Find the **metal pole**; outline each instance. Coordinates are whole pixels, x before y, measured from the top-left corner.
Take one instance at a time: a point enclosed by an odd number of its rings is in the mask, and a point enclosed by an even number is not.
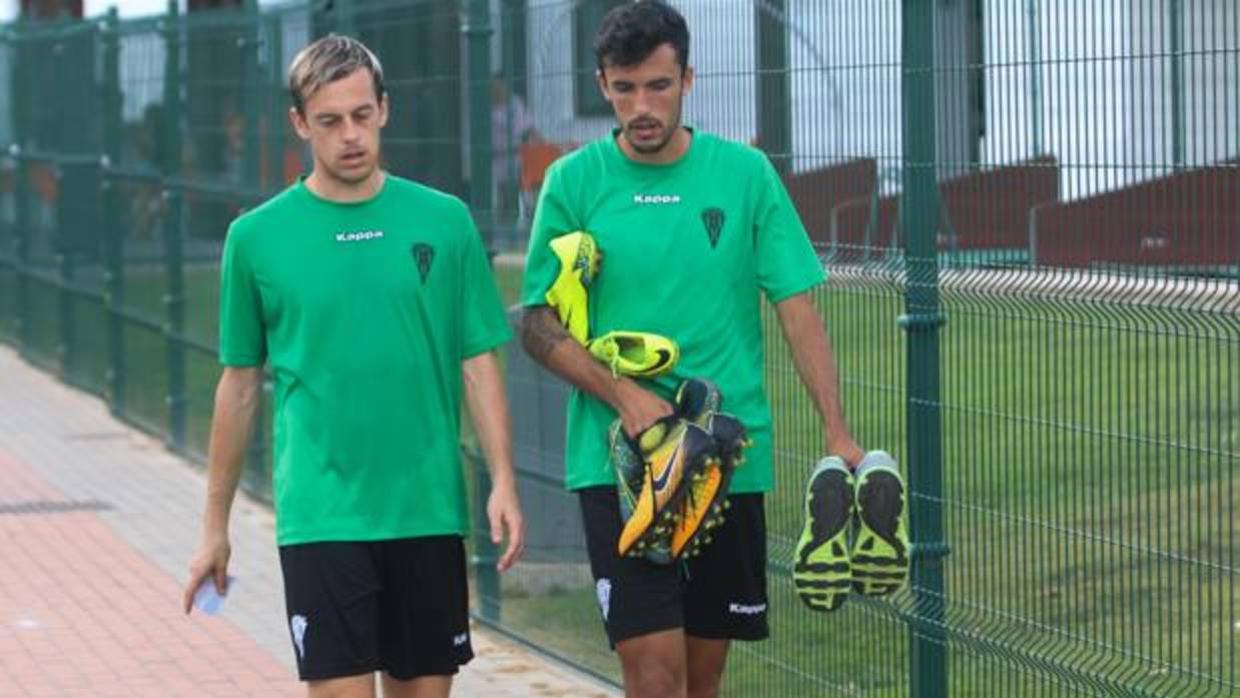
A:
[[[1031,147],[1030,158],[1043,154],[1042,131],[1042,109],[1041,54],[1040,9],[1039,0],[1027,0],[1027,11],[1028,40],[1031,126]]]
[[[492,175],[492,160],[490,88],[490,42],[493,31],[490,25],[490,9],[488,0],[469,0],[467,23],[461,28],[468,47],[470,142],[469,156],[471,177],[470,198],[480,228],[488,245],[492,243],[493,226]],[[487,621],[499,623],[501,614],[501,588],[495,565],[498,550],[490,540],[485,514],[491,484],[485,458],[478,454],[472,458],[476,480],[475,495],[475,554],[472,561],[479,590],[481,616]]]
[[[181,193],[165,185],[163,192],[166,208],[163,230],[165,253],[166,292],[164,298],[166,317],[164,328],[168,374],[167,403],[169,424],[168,445],[175,450],[182,450],[185,444],[186,426],[186,353],[183,341],[184,333],[183,205]],[[180,20],[177,0],[169,0],[164,30],[166,57],[164,80],[164,161],[160,164],[164,180],[178,177],[182,144],[181,49],[184,42],[181,32],[189,30]]]
[[[273,18],[266,39],[269,43],[269,72],[260,86],[268,100],[266,137],[267,141],[267,178],[262,182],[264,193],[280,191],[286,184],[284,177],[285,158],[287,147],[286,129],[288,128],[287,113],[289,101],[283,88],[284,67],[282,63],[283,49],[283,17],[278,15]]]
[[[123,203],[108,173],[112,165],[119,162],[122,130],[122,105],[119,82],[119,13],[114,5],[108,12],[101,29],[103,37],[103,154],[100,170],[100,190],[103,218],[104,252],[104,302],[107,319],[107,340],[109,363],[107,374],[107,396],[110,409],[114,415],[120,415],[124,410],[127,375],[124,336],[124,321],[121,311],[124,306],[124,236],[121,230],[120,210]]]
[[[1182,35],[1183,11],[1181,0],[1170,0],[1168,7],[1169,17],[1169,42],[1171,97],[1172,158],[1174,167],[1177,171],[1183,168],[1185,155],[1183,61]]]
[[[788,28],[786,17],[787,0],[764,0],[755,4],[756,47],[758,71],[758,89],[757,132],[760,146],[781,174],[791,172],[791,112]]]
[[[245,0],[243,7],[245,22],[238,41],[244,54],[242,74],[242,97],[244,101],[244,140],[242,151],[241,185],[247,190],[260,190],[262,185],[260,153],[261,155],[260,120],[264,102],[261,88],[265,77],[259,62],[259,53],[263,35],[261,29],[261,18],[256,0]]]
[[[946,642],[944,632],[944,592],[942,558],[948,553],[943,538],[941,502],[942,486],[942,449],[938,331],[944,321],[939,302],[936,234],[940,218],[936,173],[936,141],[934,53],[934,24],[935,0],[902,0],[903,12],[903,205],[900,212],[907,266],[906,313],[899,321],[908,338],[906,353],[910,529],[913,545],[911,579],[914,603],[910,626],[910,694],[922,698],[940,698],[947,695]]]
[[[30,202],[31,190],[28,167],[23,150],[31,140],[29,112],[30,100],[17,97],[31,93],[32,72],[23,68],[33,61],[31,42],[23,41],[21,24],[13,27],[11,36],[14,46],[15,65],[12,76],[13,86],[10,94],[13,98],[10,104],[13,123],[13,142],[9,147],[9,154],[14,160],[14,175],[15,219],[14,223],[16,282],[15,294],[16,300],[14,328],[19,350],[23,357],[29,359],[31,336],[31,219]]]
[[[337,33],[357,39],[357,30],[355,16],[354,0],[335,0],[335,24]]]
[[[56,212],[54,247],[58,273],[57,288],[58,339],[56,348],[57,364],[61,379],[71,383],[74,379],[77,346],[76,329],[76,299],[72,291],[76,276],[77,232],[72,226],[73,216],[70,208],[78,202],[72,200],[71,194],[77,183],[77,178],[66,176],[66,168],[79,166],[67,158],[62,160],[57,155],[80,155],[82,151],[72,146],[81,146],[80,139],[74,137],[76,129],[71,124],[66,96],[73,90],[56,90],[55,95],[60,104],[56,105],[55,136],[49,143],[52,159],[45,161],[56,183],[54,205]],[[80,40],[77,36],[67,33],[53,40],[51,54],[53,79],[56,84],[70,85],[80,79],[81,66],[76,71],[69,65],[75,53],[72,49],[72,42]]]

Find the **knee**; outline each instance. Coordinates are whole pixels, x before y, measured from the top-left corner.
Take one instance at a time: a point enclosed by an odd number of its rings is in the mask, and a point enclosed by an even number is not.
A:
[[[686,694],[686,675],[683,666],[677,666],[671,662],[647,661],[626,677],[626,695],[642,698],[684,698]]]
[[[678,676],[673,672],[651,669],[643,671],[639,677],[634,695],[640,698],[684,698],[686,694],[685,681],[683,675]]]
[[[708,677],[700,677],[690,676],[688,683],[687,698],[717,698],[720,694],[721,677],[716,675]]]

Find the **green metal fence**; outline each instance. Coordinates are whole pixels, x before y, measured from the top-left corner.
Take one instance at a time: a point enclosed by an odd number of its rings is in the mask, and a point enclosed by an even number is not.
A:
[[[724,693],[736,696],[1208,696],[1240,693],[1237,530],[1240,396],[1240,9],[1230,0],[683,0],[698,78],[686,110],[691,124],[764,148],[779,168],[831,276],[815,295],[840,357],[846,411],[862,444],[894,453],[909,475],[915,555],[911,586],[888,600],[852,599],[835,615],[813,615],[794,596],[789,573],[804,477],[823,452],[816,419],[772,318],[767,321],[767,384],[776,412],[776,489],[768,499],[772,639],[734,647]],[[520,260],[542,170],[554,157],[606,132],[611,119],[593,91],[589,36],[609,1],[528,0],[381,2],[338,0],[328,5],[289,4],[157,17],[11,24],[0,35],[0,81],[9,105],[0,119],[0,316],[0,337],[64,380],[102,395],[116,414],[165,437],[171,448],[202,457],[215,378],[217,260],[227,221],[303,171],[306,156],[286,125],[283,70],[301,44],[330,30],[356,33],[384,60],[393,102],[384,145],[389,169],[466,197],[497,255],[495,271],[510,302],[520,281]],[[619,676],[601,631],[572,496],[562,490],[564,386],[512,349],[506,354],[518,463],[532,541],[526,560],[502,580],[487,572],[493,552],[483,539],[473,544],[477,617],[613,681]],[[256,437],[245,486],[269,497],[268,421]]]

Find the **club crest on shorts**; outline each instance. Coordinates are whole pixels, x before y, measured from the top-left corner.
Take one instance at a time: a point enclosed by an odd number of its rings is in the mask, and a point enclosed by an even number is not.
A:
[[[431,269],[435,255],[434,247],[426,243],[415,243],[411,249],[411,253],[417,266],[423,286],[425,284]]]
[[[713,250],[716,246],[722,231],[726,218],[724,211],[717,207],[710,207],[703,210],[700,215]]]
[[[308,625],[308,619],[303,615],[298,614],[291,617],[290,622],[290,628],[295,646],[299,657],[304,660],[305,655],[304,642],[304,638]]]
[[[608,620],[609,610],[611,590],[611,581],[605,577],[596,581],[596,595],[604,620]]]

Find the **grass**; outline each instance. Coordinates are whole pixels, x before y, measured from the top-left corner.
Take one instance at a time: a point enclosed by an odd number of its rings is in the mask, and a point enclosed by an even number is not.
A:
[[[920,510],[939,514],[951,552],[944,562],[945,610],[952,695],[1071,695],[1154,686],[1155,694],[1196,695],[1206,677],[1216,686],[1236,684],[1236,544],[1237,401],[1240,390],[1240,332],[1236,320],[1171,310],[1143,311],[1116,305],[944,296],[949,321],[940,335],[941,392],[935,406],[942,426],[942,495],[915,499]],[[888,603],[849,605],[827,618],[806,612],[792,594],[784,570],[801,526],[801,479],[822,452],[820,427],[771,316],[767,318],[767,383],[776,414],[776,491],[768,500],[773,636],[769,643],[742,646],[730,669],[728,695],[907,695],[909,615],[917,600],[906,590]],[[832,286],[817,297],[840,360],[849,419],[862,445],[889,450],[908,467],[905,333],[897,324],[904,300],[892,289]],[[564,641],[571,645],[581,632],[568,627]],[[912,486],[918,489],[922,474],[912,472]]]
[[[1139,312],[1121,306],[1001,297],[943,297],[948,320],[939,337],[940,394],[938,402],[910,402],[905,381],[906,337],[896,322],[904,303],[894,288],[831,286],[817,296],[839,359],[849,420],[863,446],[885,448],[911,469],[905,421],[911,405],[941,421],[942,492],[925,496],[925,473],[909,471],[917,511],[938,516],[951,551],[943,564],[945,630],[928,629],[929,639],[947,643],[952,696],[1057,696],[1145,690],[1161,696],[1224,692],[1237,683],[1237,544],[1235,526],[1240,379],[1240,326],[1235,318],[1169,310]],[[908,695],[909,621],[920,599],[907,590],[884,602],[851,601],[830,617],[809,613],[797,601],[785,570],[800,526],[802,478],[822,452],[820,427],[773,321],[768,315],[767,383],[776,414],[776,490],[768,500],[772,639],[736,647],[727,678],[726,695]],[[541,593],[510,589],[502,607],[507,628],[613,678],[616,660],[605,648],[590,581],[580,575]],[[124,331],[127,362],[124,412],[155,430],[167,429],[167,342],[161,333],[130,325]],[[106,384],[106,340],[97,302],[74,301],[76,350],[70,378],[96,391]],[[187,351],[187,448],[203,453],[217,368],[211,355]],[[58,367],[59,294],[53,285],[33,283],[28,352]],[[186,335],[210,344],[216,339],[215,269],[187,269]],[[164,280],[154,271],[132,271],[126,278],[126,304],[136,312],[161,317]],[[11,328],[13,275],[0,271],[0,328]],[[520,267],[499,266],[497,279],[506,303],[516,302]],[[261,466],[248,473],[248,486],[267,487],[268,473]]]

